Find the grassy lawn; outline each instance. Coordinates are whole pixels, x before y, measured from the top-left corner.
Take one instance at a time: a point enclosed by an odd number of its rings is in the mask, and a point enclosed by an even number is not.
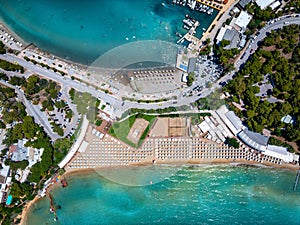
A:
[[[115,122],[111,128],[110,129],[108,133],[113,136],[131,146],[136,148],[140,146],[146,137],[155,120],[156,116],[139,114],[138,115],[134,115],[121,122]],[[127,139],[127,136],[130,130],[136,119],[137,118],[142,118],[148,121],[149,121],[149,123],[146,129],[142,135],[141,136],[140,140],[139,140],[137,145],[133,143]]]

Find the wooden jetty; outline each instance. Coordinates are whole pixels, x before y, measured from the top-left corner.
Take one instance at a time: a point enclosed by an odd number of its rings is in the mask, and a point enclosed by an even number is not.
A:
[[[300,174],[300,168],[297,173],[296,178],[294,184],[293,190],[296,191],[298,185]]]

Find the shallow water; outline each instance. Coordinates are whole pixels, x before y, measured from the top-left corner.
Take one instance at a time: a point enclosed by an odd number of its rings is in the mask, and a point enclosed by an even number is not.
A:
[[[108,180],[93,172],[88,174],[72,176],[68,178],[69,185],[66,189],[56,188],[52,193],[56,206],[62,207],[57,212],[59,222],[53,222],[53,215],[49,211],[49,199],[41,200],[34,205],[29,215],[27,224],[33,225],[42,224],[72,224],[76,225],[109,224],[299,224],[300,218],[300,193],[292,191],[296,172],[276,169],[264,168],[222,166],[192,167],[186,166],[180,169],[173,167],[167,168],[174,171],[174,175],[167,178],[161,182],[145,186],[131,186],[119,184]],[[137,173],[141,180],[145,179],[141,173]]]
[[[137,0],[116,0],[112,1],[102,0],[87,1],[75,0],[0,0],[0,17],[8,27],[30,44],[32,42],[42,49],[61,57],[87,64],[92,63],[94,59],[108,50],[123,44],[130,42],[144,40],[158,40],[169,41],[174,43],[180,38],[176,37],[176,32],[183,34],[186,32],[182,27],[182,21],[187,13],[200,21],[200,25],[197,31],[197,35],[201,37],[203,32],[201,28],[207,28],[216,16],[216,9],[211,17],[204,13],[190,11],[187,7],[181,7],[170,4],[171,0],[147,0],[143,1]]]

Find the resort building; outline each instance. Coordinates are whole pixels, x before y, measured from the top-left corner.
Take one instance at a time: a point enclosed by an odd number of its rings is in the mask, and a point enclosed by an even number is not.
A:
[[[216,44],[218,44],[222,41],[224,36],[227,29],[227,24],[225,27],[221,27],[221,29],[220,29],[216,38]]]
[[[265,136],[255,132],[250,131],[247,127],[246,129],[245,129],[239,133],[238,132],[238,137],[246,144],[251,147],[255,149],[263,152],[267,150],[267,146],[269,138]]]
[[[228,110],[226,106],[224,105],[220,107],[216,112],[218,115],[226,125],[232,133],[234,136],[238,136],[237,135],[241,130],[245,128],[245,126],[243,126],[242,121],[236,116],[234,112]]]
[[[280,1],[276,1],[270,5],[271,9],[273,10],[277,8],[281,5]]]
[[[285,162],[290,163],[294,161],[299,161],[299,155],[296,155],[291,153],[287,151],[287,148],[279,146],[272,145],[268,145],[266,151],[264,151],[264,154],[267,155],[281,159]]]
[[[41,157],[43,153],[44,149],[37,149],[30,147],[26,147],[25,144],[26,144],[28,140],[24,139],[20,140],[18,140],[18,143],[10,146],[9,150],[10,154],[10,157],[12,161],[20,161],[27,160],[29,163],[29,167],[41,161]]]
[[[223,40],[226,40],[230,42],[231,43],[223,48],[226,49],[230,49],[237,48],[239,44],[240,40],[240,36],[239,32],[235,29],[232,28],[234,27],[228,26],[227,27],[227,28],[223,37]]]

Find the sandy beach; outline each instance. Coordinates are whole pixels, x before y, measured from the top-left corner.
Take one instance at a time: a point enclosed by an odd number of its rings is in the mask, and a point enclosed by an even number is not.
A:
[[[40,200],[41,197],[39,196],[35,196],[35,198],[31,201],[26,204],[23,209],[21,216],[21,221],[20,223],[21,225],[26,223],[26,218],[27,214],[32,206],[39,200]]]

